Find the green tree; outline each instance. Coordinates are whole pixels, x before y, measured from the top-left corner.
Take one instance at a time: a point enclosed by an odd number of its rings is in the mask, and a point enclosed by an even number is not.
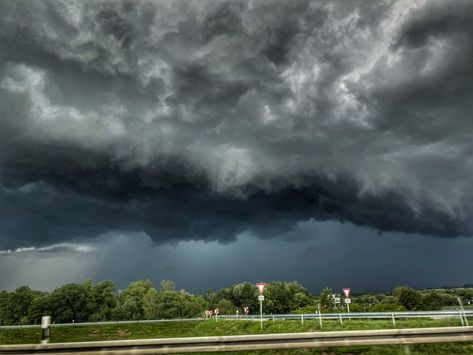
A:
[[[5,291],[0,291],[0,325],[8,325],[12,324],[10,319],[9,316],[9,312],[8,310],[10,298],[9,292]]]
[[[42,293],[35,296],[29,307],[28,312],[28,323],[35,324],[39,324],[43,316],[50,315],[52,314],[52,310],[53,306],[51,300],[51,295],[48,293]]]
[[[210,309],[214,309],[215,308],[217,304],[219,299],[218,298],[217,293],[211,290],[209,290],[202,296],[206,303],[206,308]]]
[[[143,309],[144,317],[147,319],[156,319],[160,318],[159,310],[159,293],[154,288],[150,288],[146,293],[143,298]]]
[[[302,292],[298,291],[300,292],[295,292],[293,299],[291,303],[291,311],[293,311],[306,308],[314,305],[314,301],[310,294],[305,292]]]
[[[332,293],[333,293],[331,288],[325,287],[322,291],[320,295],[320,301],[321,310],[324,311],[331,311],[333,308],[333,302]]]
[[[242,307],[249,307],[250,312],[254,310],[258,309],[258,291],[255,285],[248,282],[244,282],[236,285],[232,287],[232,300],[234,305],[242,312]]]
[[[421,296],[419,292],[412,288],[405,286],[397,287],[393,290],[394,297],[396,297],[400,304],[404,306],[408,310],[414,310],[418,309],[421,305]]]
[[[309,305],[312,301],[309,291],[297,282],[287,282],[273,281],[266,287],[264,308],[266,313],[288,313]]]
[[[219,313],[220,315],[227,314],[235,314],[236,310],[236,308],[235,306],[230,300],[226,299],[221,299],[218,303],[216,307],[217,308],[219,309]]]
[[[142,302],[139,304],[135,298],[130,298],[124,297],[122,302],[120,305],[122,317],[122,319],[127,320],[137,320],[144,319],[144,313],[142,307]]]
[[[223,288],[220,290],[216,292],[216,296],[217,304],[220,300],[224,299],[229,300],[231,303],[233,296],[232,287],[226,287],[228,288]]]
[[[112,281],[106,280],[96,284],[91,290],[92,296],[90,302],[91,314],[89,318],[90,321],[106,321],[112,319],[112,312],[116,305],[116,298],[115,296],[116,288]]]
[[[429,291],[431,292],[421,293],[421,299],[420,303],[421,305],[420,309],[425,310],[440,310],[443,304],[442,302],[442,298],[440,293],[435,291]]]
[[[290,312],[290,305],[292,296],[290,293],[286,283],[278,281],[273,281],[266,287],[265,292],[265,299],[263,307],[265,313],[277,313],[281,314]]]
[[[182,317],[182,313],[183,308],[182,302],[182,298],[179,292],[175,291],[163,291],[158,293],[158,313],[161,318],[169,319],[172,318],[178,318]]]
[[[176,289],[175,282],[170,280],[162,280],[160,283],[160,291],[175,291]]]
[[[183,299],[182,313],[182,317],[188,318],[189,317],[195,317],[202,316],[203,312],[205,309],[206,304],[205,300],[201,297],[192,295],[182,290],[180,292]]]
[[[28,310],[34,298],[34,294],[32,290],[27,286],[20,286],[12,293],[10,293],[7,304],[7,316],[11,322],[11,324],[28,324]]]
[[[51,294],[52,314],[52,320],[58,323],[73,322],[83,322],[89,320],[90,311],[91,307],[90,302],[91,298],[89,286],[88,284],[78,284],[70,283],[55,289]]]
[[[115,315],[118,313],[122,314],[126,319],[131,319],[135,320],[144,319],[143,301],[144,297],[149,290],[154,288],[151,280],[147,279],[133,282],[129,284],[128,288],[124,290],[121,294],[119,298],[119,311],[114,311]]]

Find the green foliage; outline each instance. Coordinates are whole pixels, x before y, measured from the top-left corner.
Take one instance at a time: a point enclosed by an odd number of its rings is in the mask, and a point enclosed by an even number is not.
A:
[[[391,295],[377,294],[362,294],[351,298],[355,301],[350,305],[350,310],[353,312],[391,312],[406,311],[406,308],[401,304],[397,298]]]
[[[298,308],[290,313],[301,314],[309,314],[318,312],[318,307],[314,305],[314,306],[309,305],[304,307]]]
[[[232,300],[235,307],[239,309],[242,314],[243,310],[243,307],[249,307],[250,311],[251,312],[258,309],[258,303],[257,299],[258,295],[258,291],[255,285],[248,282],[245,282],[234,285],[232,289]]]
[[[322,291],[320,295],[320,300],[319,300],[322,313],[323,312],[327,312],[332,311],[333,307],[333,302],[332,293],[333,293],[331,289],[327,287],[325,287]]]
[[[158,296],[158,313],[161,318],[169,319],[174,318],[182,318],[182,304],[183,298],[178,292],[174,291],[161,291]]]
[[[218,303],[216,308],[220,309],[219,310],[220,315],[229,314],[231,315],[236,313],[236,308],[232,302],[230,300],[226,299],[221,299]]]
[[[440,291],[436,290],[430,290],[421,292],[421,298],[422,296],[421,302],[423,310],[438,310],[443,307],[454,306],[458,306],[457,296],[461,294],[461,292],[457,293],[457,295]]]
[[[91,279],[79,284],[67,284],[49,292],[34,291],[27,286],[20,286],[14,292],[0,291],[0,325],[31,324],[39,324],[43,315],[51,315],[54,323],[97,321],[181,318],[202,317],[205,309],[220,308],[220,314],[235,314],[237,309],[243,316],[243,307],[250,307],[250,314],[259,314],[258,291],[253,283],[244,282],[216,291],[209,290],[201,296],[195,296],[184,290],[176,291],[175,282],[168,280],[161,281],[159,289],[155,289],[150,280],[141,280],[133,282],[124,290],[118,293],[112,281],[103,281],[94,285]],[[461,297],[468,308],[468,301],[473,302],[473,288],[416,290],[409,287],[403,286],[395,288],[391,294],[357,294],[352,296],[351,312],[390,312],[410,310],[434,310],[458,307],[457,297]],[[310,292],[297,282],[288,282],[276,281],[270,283],[266,289],[263,310],[265,314],[292,313],[315,313],[318,309],[317,305],[320,301],[322,313],[341,310],[334,308],[332,296],[333,291],[329,288],[324,288],[319,297],[314,297]]]
[[[51,297],[49,294],[45,293],[34,298],[29,307],[27,316],[29,323],[36,324],[40,324],[42,316],[50,315],[53,308]]]
[[[285,282],[273,281],[267,287],[265,293],[265,303],[264,305],[265,313],[274,313],[278,314],[285,313],[289,313],[293,310],[304,307],[309,305],[312,301],[309,291],[297,282]]]
[[[174,282],[170,280],[162,280],[160,283],[160,291],[175,291],[176,287]]]
[[[195,296],[185,292],[183,292],[182,295],[183,299],[182,306],[182,318],[195,317],[199,317],[203,316],[203,314],[206,304],[205,300],[199,296]]]
[[[34,297],[32,290],[27,286],[22,286],[17,288],[11,296],[12,300],[11,305],[11,310],[13,314],[13,319],[17,322],[21,324],[27,324],[28,322],[26,315]]]
[[[92,298],[92,287],[90,282],[88,281],[82,284],[67,284],[54,290],[51,295],[51,304],[54,305],[51,316],[53,320],[58,323],[73,322],[83,322],[89,320],[90,309],[90,305]]]
[[[160,289],[156,290],[152,285],[150,280],[132,282],[128,288],[123,291],[118,298],[117,304],[112,313],[112,318],[118,320],[137,319],[160,319],[183,318],[202,316],[205,306],[205,300],[201,297],[197,297],[190,294],[184,290],[176,291],[174,281],[165,280],[160,283]]]
[[[434,292],[428,292],[430,293],[421,294],[421,299],[420,303],[421,303],[423,309],[434,310],[440,310],[445,303],[441,296],[438,293]]]
[[[118,306],[120,310],[120,314],[124,319],[128,319],[135,320],[145,319],[144,311],[143,306],[143,301],[144,297],[153,287],[151,280],[139,280],[131,283],[120,295],[118,301],[119,305]]]
[[[116,301],[115,296],[116,288],[112,281],[107,280],[99,283],[94,286],[91,291],[91,296],[89,308],[92,314],[89,316],[89,320],[94,321],[104,321],[112,319],[112,312],[116,305]]]
[[[159,295],[157,291],[153,288],[147,291],[143,298],[143,311],[145,319],[158,319],[160,315],[159,304]]]
[[[420,292],[417,291],[412,288],[405,286],[401,286],[403,287],[398,287],[393,290],[393,294],[397,299],[401,305],[405,307],[408,310],[417,310],[421,308],[422,300]]]
[[[0,295],[0,314],[2,317],[0,324],[5,325],[21,324],[25,324],[29,321],[26,316],[29,308],[34,298],[34,294],[32,290],[27,286],[20,286],[13,293],[2,292]]]
[[[218,300],[217,293],[211,290],[209,290],[202,296],[206,304],[206,308],[209,309],[215,309],[219,299]]]

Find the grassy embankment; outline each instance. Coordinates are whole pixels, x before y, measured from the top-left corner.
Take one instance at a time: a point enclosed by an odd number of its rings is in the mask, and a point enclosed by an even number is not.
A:
[[[52,327],[51,332],[51,342],[67,342],[109,340],[151,338],[203,336],[296,332],[316,331],[320,330],[318,321],[305,321],[303,325],[297,321],[287,321],[265,322],[263,330],[260,330],[259,322],[249,321],[218,321],[211,320],[199,322],[185,322],[132,324],[110,325],[59,327]],[[266,354],[271,353],[286,354],[402,354],[404,350],[397,346],[357,347],[330,349],[297,350],[291,351],[252,352],[252,354]],[[473,344],[458,344],[431,344],[410,346],[410,354],[473,354]],[[323,331],[340,330],[381,329],[393,329],[391,321],[352,320],[343,322],[343,326],[338,321],[323,321]],[[40,329],[0,329],[0,344],[31,343],[39,343],[40,337]],[[421,319],[397,320],[396,328],[438,327],[447,326],[457,326],[461,324],[458,319],[441,319],[435,320]]]

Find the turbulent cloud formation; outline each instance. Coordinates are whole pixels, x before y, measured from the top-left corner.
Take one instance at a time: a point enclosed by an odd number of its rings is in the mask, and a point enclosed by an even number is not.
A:
[[[47,1],[18,1],[0,1],[0,246],[11,248],[23,245],[53,243],[74,238],[95,236],[113,230],[145,231],[156,242],[187,239],[230,241],[244,230],[264,238],[293,229],[297,222],[313,219],[348,221],[376,229],[450,236],[471,234],[473,163],[472,159],[473,65],[473,2],[456,0],[454,7],[443,1],[361,1],[339,2],[309,1]]]
[[[0,255],[8,255],[28,253],[47,253],[51,252],[55,253],[58,252],[74,252],[85,253],[90,252],[96,250],[93,246],[77,244],[67,243],[61,243],[59,244],[51,245],[44,247],[32,247],[18,248],[14,250],[0,250]]]

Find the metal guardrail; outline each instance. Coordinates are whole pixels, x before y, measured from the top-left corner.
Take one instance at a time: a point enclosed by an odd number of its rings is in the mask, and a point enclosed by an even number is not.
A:
[[[138,320],[116,321],[111,321],[89,322],[63,323],[53,323],[49,326],[54,327],[67,327],[74,326],[97,325],[108,325],[131,324],[158,323],[167,323],[189,321],[203,321],[208,319],[204,318],[188,318],[168,319],[146,320]],[[32,325],[16,325],[0,326],[0,329],[30,328],[39,328],[42,326],[39,324]]]
[[[0,346],[0,354],[72,354],[76,353],[87,354],[146,354],[169,353],[236,351],[307,348],[321,348],[355,346],[388,345],[406,345],[420,343],[473,342],[473,327],[446,327],[444,328],[426,328],[359,331],[343,331],[273,334],[233,336],[222,336],[183,338],[151,339],[145,340],[108,341],[73,343],[66,343],[31,345],[8,345]]]
[[[304,320],[317,319],[327,320],[352,319],[393,319],[424,318],[458,318],[461,314],[459,310],[447,311],[435,311],[395,312],[362,312],[340,313],[327,313],[293,314],[267,314],[263,315],[263,320],[300,320],[302,317]],[[77,323],[63,323],[51,324],[51,327],[62,327],[88,325],[103,325],[126,324],[161,323],[171,322],[194,321],[202,321],[210,319],[201,317],[199,318],[189,318],[169,319],[147,320],[123,321],[89,322]],[[259,321],[261,316],[257,315],[239,316],[233,315],[219,315],[217,319],[226,320],[252,320]],[[40,328],[40,325],[16,325],[12,326],[0,326],[0,329],[23,328]],[[465,317],[473,317],[473,310],[465,310]]]
[[[348,318],[353,319],[391,319],[394,317],[395,319],[420,318],[445,318],[460,317],[460,310],[456,311],[421,311],[409,312],[405,311],[401,312],[367,312],[335,313],[322,313],[319,315],[318,313],[302,314],[285,314],[263,315],[263,319],[270,320],[300,320],[302,316],[305,319],[317,319],[321,318],[324,320],[336,319],[337,320],[341,318],[346,319]],[[238,319],[251,319],[260,320],[260,315],[250,316],[247,318],[240,316],[238,317],[234,315],[223,315],[218,318],[231,320]],[[473,317],[473,311],[464,311],[466,317]]]

